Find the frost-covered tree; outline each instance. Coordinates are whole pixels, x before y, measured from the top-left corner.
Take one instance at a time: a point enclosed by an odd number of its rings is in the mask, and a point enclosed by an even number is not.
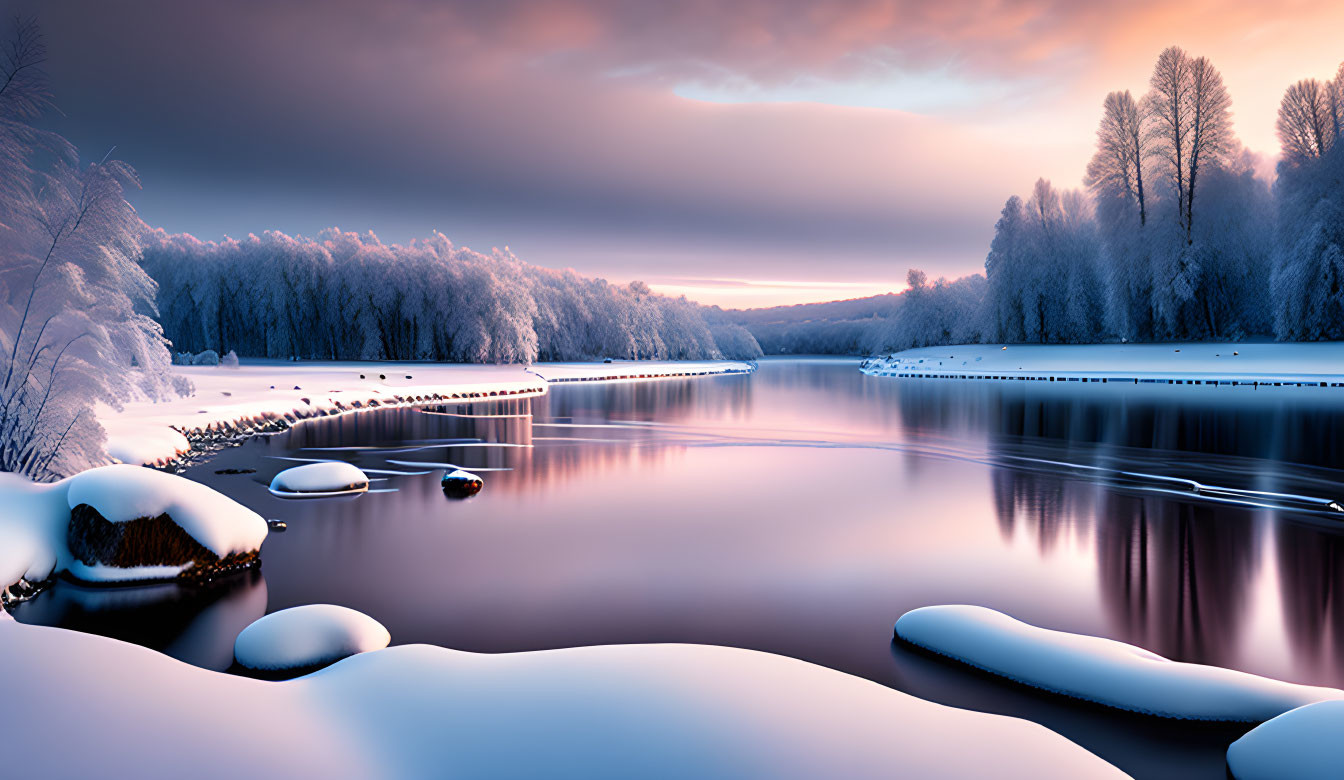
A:
[[[1276,182],[1277,221],[1271,289],[1275,334],[1279,339],[1304,340],[1344,340],[1344,195],[1344,147],[1332,141],[1338,136],[1337,113],[1326,125],[1319,144],[1309,126],[1318,119],[1300,115],[1313,101],[1338,104],[1344,72],[1343,64],[1335,80],[1315,89],[1303,88],[1304,81],[1290,87],[1280,108],[1279,126],[1284,148]],[[1307,124],[1306,138],[1300,131]]]
[[[984,276],[977,274],[950,281],[942,277],[930,283],[925,272],[918,269],[910,269],[907,274],[907,288],[899,297],[899,304],[893,315],[870,324],[866,333],[854,333],[851,337],[861,340],[868,352],[880,352],[956,343],[971,343],[984,341],[983,312],[987,288]]]
[[[1191,58],[1184,50],[1173,46],[1161,52],[1150,81],[1151,90],[1144,100],[1148,125],[1146,135],[1160,171],[1170,184],[1178,224],[1188,244],[1192,242],[1196,197],[1200,176],[1209,167],[1216,166],[1233,144],[1230,114],[1230,99],[1220,74],[1206,57]]]
[[[1340,109],[1337,90],[1332,82],[1321,82],[1315,79],[1304,79],[1289,87],[1282,98],[1276,125],[1277,133],[1281,143],[1283,158],[1295,164],[1324,156],[1334,144],[1340,122]]]
[[[97,402],[116,406],[130,397],[163,395],[173,387],[168,372],[169,356],[153,314],[154,284],[135,262],[144,225],[122,195],[125,187],[138,184],[130,167],[113,159],[81,165],[76,150],[62,137],[31,125],[48,101],[41,68],[46,55],[40,32],[32,22],[18,21],[0,54],[0,469],[39,478],[75,472],[103,459],[104,436],[93,412]]]
[[[996,339],[1013,342],[1080,342],[1099,338],[1105,306],[1099,263],[1099,243],[1090,201],[1080,192],[1060,193],[1045,179],[1037,181],[1027,202],[1011,197],[1000,216],[986,263],[988,328]]]
[[[1145,114],[1128,90],[1108,93],[1103,105],[1103,116],[1097,132],[1097,150],[1088,165],[1084,182],[1098,199],[1114,199],[1133,204],[1136,208],[1140,226],[1146,223],[1146,197],[1144,181],[1144,168],[1150,156],[1148,146],[1149,138],[1144,131]]]
[[[609,357],[654,359],[727,357],[752,358],[762,354],[748,332],[731,328],[711,329],[701,308],[685,300],[653,294],[643,282],[622,286],[525,264],[506,249],[487,255],[454,245],[440,233],[405,244],[384,244],[372,233],[358,234],[331,229],[310,240],[273,231],[214,243],[156,232],[144,248],[141,264],[159,283],[158,302],[165,331],[180,351],[234,351],[247,356],[347,359],[436,360],[463,362],[512,362]]]

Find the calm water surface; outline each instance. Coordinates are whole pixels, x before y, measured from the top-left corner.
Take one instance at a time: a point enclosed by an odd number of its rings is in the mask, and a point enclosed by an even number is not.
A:
[[[1213,486],[1326,499],[1344,498],[1344,395],[1333,389],[1084,386],[878,379],[862,376],[853,360],[765,360],[755,376],[557,387],[545,398],[353,414],[250,440],[186,472],[265,515],[289,523],[265,542],[262,570],[203,587],[86,588],[63,582],[15,611],[19,620],[71,627],[137,641],[198,665],[226,670],[237,631],[266,612],[315,601],[348,605],[385,623],[397,643],[427,642],[471,651],[502,652],[612,643],[687,642],[738,646],[795,656],[947,704],[1037,719],[1139,777],[1223,777],[1222,749],[1239,731],[1117,715],[1011,686],[891,644],[892,622],[909,608],[942,603],[984,604],[1038,625],[1125,640],[1175,659],[1215,664],[1305,683],[1344,686],[1344,524],[1312,500],[1194,492],[1173,477]],[[374,472],[376,493],[347,499],[285,500],[265,489],[273,474],[306,458],[340,458]],[[445,498],[437,483],[446,462],[484,471],[485,491],[465,501]]]

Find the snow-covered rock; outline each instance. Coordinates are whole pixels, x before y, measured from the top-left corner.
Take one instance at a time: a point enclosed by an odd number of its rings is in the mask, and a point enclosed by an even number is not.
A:
[[[235,640],[234,655],[239,664],[250,669],[261,670],[279,670],[305,668],[333,662],[356,654],[386,648],[390,641],[390,635],[386,628],[369,616],[349,608],[327,604],[314,604],[289,608],[262,617],[245,628]]]
[[[264,519],[242,505],[204,485],[167,473],[131,465],[115,465],[88,470],[66,480],[69,517],[65,541],[71,557],[67,570],[78,579],[99,582],[158,579],[168,579],[183,575],[202,577],[253,562],[268,531]]]
[[[369,485],[367,475],[356,466],[342,461],[329,461],[307,464],[287,469],[276,475],[270,484],[270,491],[276,495],[317,497],[366,492]]]
[[[103,582],[172,578],[183,574],[205,576],[254,561],[267,534],[265,519],[211,488],[174,475],[136,466],[116,465],[93,469],[53,484],[35,484],[7,474],[0,482],[0,560],[0,587],[18,582],[12,575],[21,571],[29,583],[63,571],[84,581]]]
[[[1214,721],[1261,722],[1309,703],[1344,698],[1344,691],[1289,683],[1218,667],[1174,662],[1138,647],[1109,639],[1037,628],[988,608],[964,605],[923,607],[906,613],[896,622],[895,633],[902,640],[997,675],[1044,690],[1121,709],[1172,718]]]
[[[1298,708],[1263,723],[1244,735],[1230,746],[1227,752],[1228,769],[1237,780],[1336,780],[1344,775],[1344,701],[1326,701]]]
[[[397,646],[348,658],[314,674],[284,682],[267,682],[197,669],[145,648],[91,635],[0,621],[0,668],[24,671],[7,679],[0,728],[6,736],[4,771],[20,777],[134,776],[144,778],[178,778],[186,767],[215,776],[246,774],[257,777],[412,778],[435,776],[552,777],[871,777],[1122,778],[1121,771],[1037,723],[936,705],[850,675],[781,656],[739,649],[672,644],[593,647],[510,654],[475,654],[422,645]],[[281,728],[258,727],[258,713]],[[225,750],[227,762],[211,762]]]
[[[476,474],[460,469],[454,469],[445,473],[441,481],[441,488],[449,495],[455,497],[469,497],[479,492],[483,486],[483,479]]]

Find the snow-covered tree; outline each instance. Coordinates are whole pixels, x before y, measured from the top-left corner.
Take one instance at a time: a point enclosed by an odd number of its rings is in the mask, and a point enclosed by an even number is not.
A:
[[[156,286],[135,262],[144,225],[122,195],[125,187],[138,185],[133,171],[123,163],[106,159],[94,164],[81,164],[75,149],[62,137],[29,124],[47,103],[46,86],[40,69],[46,53],[36,25],[21,20],[15,26],[0,57],[0,244],[0,469],[42,478],[74,472],[102,460],[104,435],[93,413],[98,402],[115,406],[132,396],[161,396],[174,388],[168,374],[169,356],[158,325],[151,317]]]
[[[1216,167],[1233,144],[1230,113],[1231,102],[1220,74],[1206,57],[1193,58],[1179,47],[1172,46],[1161,53],[1150,81],[1151,90],[1144,100],[1148,122],[1147,137],[1161,173],[1169,182],[1179,226],[1188,244],[1192,241],[1196,199],[1200,177],[1208,167]]]
[[[142,265],[160,284],[158,300],[164,329],[178,350],[196,352],[207,349],[251,356],[345,359],[422,359],[467,362],[521,362],[602,357],[651,358],[757,357],[761,352],[744,330],[718,329],[731,346],[719,344],[700,306],[654,294],[643,283],[621,286],[528,265],[505,249],[487,255],[454,245],[440,233],[405,244],[384,244],[372,233],[358,234],[331,229],[311,239],[275,232],[205,243],[189,236],[152,235],[142,255]]]
[[[1344,194],[1344,146],[1333,142],[1338,135],[1338,114],[1327,114],[1325,119],[1301,116],[1304,110],[1318,110],[1321,103],[1338,105],[1340,92],[1344,87],[1344,64],[1334,81],[1313,89],[1300,82],[1289,89],[1280,108],[1279,126],[1284,148],[1276,182],[1277,221],[1271,289],[1275,335],[1281,339],[1303,340],[1344,339]],[[1311,124],[1321,127],[1321,141],[1316,140]]]
[[[1097,150],[1088,165],[1084,182],[1098,198],[1114,199],[1133,204],[1136,208],[1140,227],[1146,222],[1146,196],[1144,180],[1144,168],[1150,156],[1148,147],[1149,136],[1144,133],[1145,112],[1126,89],[1108,94],[1103,104],[1103,116],[1097,132]]]

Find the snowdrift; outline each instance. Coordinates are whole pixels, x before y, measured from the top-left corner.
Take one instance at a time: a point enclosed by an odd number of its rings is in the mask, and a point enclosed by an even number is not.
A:
[[[47,672],[16,675],[8,682],[0,726],[9,737],[5,768],[17,776],[102,776],[132,774],[144,778],[235,777],[240,766],[256,777],[407,778],[437,776],[542,777],[891,777],[1122,778],[1121,771],[1036,723],[932,704],[859,678],[780,656],[738,649],[671,644],[597,647],[497,655],[474,654],[421,645],[401,646],[355,655],[312,675],[285,682],[267,682],[199,670],[149,650],[102,637],[0,621],[0,666]]]
[[[983,670],[1043,690],[1133,712],[1180,719],[1258,723],[1313,702],[1344,699],[1344,690],[1292,684],[1224,668],[1171,661],[1138,647],[1114,640],[1037,628],[985,607],[961,605],[928,606],[905,613],[896,623],[895,635],[904,641]]]
[[[1257,726],[1230,746],[1227,753],[1228,769],[1237,780],[1332,780],[1344,773],[1344,701],[1327,701],[1301,707]]]

